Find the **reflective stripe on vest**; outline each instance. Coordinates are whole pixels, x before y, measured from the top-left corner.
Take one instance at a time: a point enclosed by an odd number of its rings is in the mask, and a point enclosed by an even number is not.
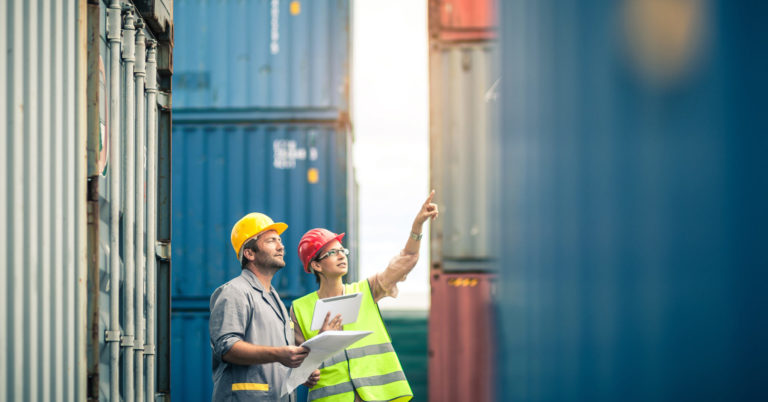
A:
[[[319,402],[343,400],[354,400],[354,391],[365,401],[380,400],[384,401],[401,400],[407,401],[413,396],[382,320],[377,306],[373,300],[367,279],[356,283],[345,285],[345,294],[361,292],[363,297],[357,322],[343,326],[343,330],[357,330],[374,331],[372,334],[354,343],[347,349],[322,363],[319,383],[309,391],[309,400]],[[294,301],[293,306],[295,315],[305,339],[310,339],[317,335],[319,331],[306,331],[310,326],[315,304],[318,299],[317,291]]]
[[[384,343],[382,344],[370,345],[356,348],[346,349],[346,355],[342,352],[323,362],[320,368],[328,367],[341,362],[346,362],[346,357],[347,355],[351,359],[359,358],[368,355],[382,354],[395,351],[391,343]]]
[[[355,380],[355,384],[359,384],[358,387],[373,386],[388,384],[397,381],[407,381],[403,372],[399,371],[393,373],[382,375],[359,378]],[[333,395],[354,391],[354,387],[352,381],[348,381],[342,383],[318,389],[313,392],[313,398],[318,399],[327,397]]]

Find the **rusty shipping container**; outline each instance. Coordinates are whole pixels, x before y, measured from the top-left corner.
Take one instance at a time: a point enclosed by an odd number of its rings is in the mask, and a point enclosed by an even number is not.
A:
[[[429,317],[429,401],[494,401],[495,367],[495,319],[493,313],[492,300],[494,288],[495,274],[474,273],[470,274],[442,274],[433,272],[431,276],[432,307]]]
[[[497,11],[499,6],[496,0],[429,0],[429,23],[430,39],[446,42],[469,41],[485,41],[495,39],[497,35]]]
[[[170,40],[172,14],[149,9],[149,3],[170,7],[170,1],[10,1],[0,4],[0,19],[5,27],[0,35],[0,127],[9,134],[0,145],[3,162],[0,167],[0,257],[0,289],[7,299],[0,308],[0,401],[47,400],[56,401],[93,400],[154,400],[167,395],[169,305],[162,301],[170,292],[162,277],[170,271],[166,256],[170,235],[169,137],[170,133]]]

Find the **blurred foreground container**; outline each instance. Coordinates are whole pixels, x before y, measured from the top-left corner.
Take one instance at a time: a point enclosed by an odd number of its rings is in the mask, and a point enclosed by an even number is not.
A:
[[[765,4],[724,1],[628,1],[517,1],[503,4],[502,93],[502,162],[505,215],[502,235],[508,251],[497,294],[500,316],[499,400],[542,401],[694,400],[768,400],[765,380],[768,376],[768,301],[766,296],[768,227],[768,121],[766,117],[766,53]]]
[[[0,400],[63,401],[88,400],[152,400],[169,397],[169,257],[165,252],[170,246],[170,88],[172,37],[172,13],[150,12],[144,5],[127,1],[10,1],[0,4],[0,17],[4,30],[0,37],[0,125],[8,134],[0,146],[3,162],[0,166],[0,259],[0,288],[6,299],[0,308]]]

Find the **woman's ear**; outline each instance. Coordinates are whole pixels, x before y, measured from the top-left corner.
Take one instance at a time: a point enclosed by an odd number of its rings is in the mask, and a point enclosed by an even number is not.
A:
[[[317,261],[311,261],[310,263],[310,267],[312,271],[312,272],[316,272],[320,271],[317,269],[321,266],[320,265]]]

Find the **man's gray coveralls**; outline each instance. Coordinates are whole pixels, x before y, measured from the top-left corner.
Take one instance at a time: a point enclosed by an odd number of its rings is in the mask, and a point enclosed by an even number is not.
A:
[[[231,280],[214,291],[211,297],[209,330],[213,355],[213,401],[278,401],[283,402],[296,401],[293,393],[280,398],[281,391],[288,374],[288,368],[278,362],[245,366],[229,363],[221,359],[235,343],[241,340],[252,344],[264,346],[287,346],[293,344],[293,331],[290,318],[274,287],[268,292],[253,273],[247,269],[243,269],[240,276]]]

